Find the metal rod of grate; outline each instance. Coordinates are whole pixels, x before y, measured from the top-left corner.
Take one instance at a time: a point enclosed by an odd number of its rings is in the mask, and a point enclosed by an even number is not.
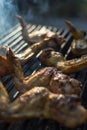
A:
[[[7,123],[3,121],[0,121],[0,130],[21,130],[19,129],[23,130],[25,129],[26,130],[68,130],[68,128],[66,128],[52,120],[38,119],[30,119],[32,120],[27,120],[19,121],[12,123]],[[30,46],[23,40],[22,36],[21,27],[19,24],[17,25],[3,35],[1,36],[0,41],[0,45],[5,44],[6,44],[10,47],[11,47],[15,54],[21,51],[26,50],[27,46]],[[66,38],[66,42],[58,48],[58,52],[59,51],[68,59],[75,57],[71,52],[71,50],[70,45],[72,41],[72,37],[68,30],[59,29],[55,27],[49,27],[45,27],[53,31],[58,33],[60,35],[64,36]],[[1,79],[3,83],[6,87],[6,88],[9,93],[11,99],[13,100],[17,97],[19,93],[18,92],[14,86],[12,78],[12,76],[10,75],[6,76],[5,76]],[[23,70],[25,75],[29,75],[36,71],[37,69],[41,68],[41,65],[37,58],[38,57],[33,57],[32,60],[28,61],[24,64],[23,65]],[[84,89],[82,93],[81,94],[81,98],[82,96],[83,103],[85,107],[87,106],[86,103],[87,96],[86,95],[87,90],[86,87],[87,83],[86,79],[87,71],[86,69],[72,75],[71,76],[79,80],[83,83]],[[28,24],[28,32],[30,33],[34,31],[39,30],[45,26],[40,25],[36,25]],[[87,125],[85,122],[83,125],[79,127],[74,129],[75,130],[87,130]]]

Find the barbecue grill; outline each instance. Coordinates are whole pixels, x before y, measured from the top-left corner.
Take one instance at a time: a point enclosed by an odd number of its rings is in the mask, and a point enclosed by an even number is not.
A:
[[[7,123],[2,120],[0,122],[0,130],[21,130],[41,130],[67,130],[69,129],[65,127],[53,120],[41,119],[27,119],[29,120],[16,121],[18,122],[11,123]],[[5,44],[7,45],[13,50],[15,54],[27,49],[26,48],[30,45],[26,43],[25,42],[23,39],[21,29],[22,29],[20,25],[21,24],[17,24],[17,25],[1,36],[0,41],[0,45]],[[73,39],[72,35],[70,33],[67,29],[58,28],[50,26],[46,26],[46,28],[47,28],[58,33],[60,35],[64,36],[66,40],[66,42],[64,43],[59,47],[56,49],[60,52],[68,59],[76,58],[74,57],[76,56],[72,54],[71,50],[70,45]],[[81,92],[81,97],[83,105],[87,108],[87,102],[86,104],[87,98],[87,87],[86,89],[87,81],[86,79],[87,71],[86,69],[83,70],[74,74],[71,74],[71,76],[79,80],[83,83],[83,87],[84,87],[82,94]],[[1,80],[5,86],[9,94],[12,101],[20,95],[19,93],[14,86],[13,82],[12,75],[6,75],[8,76],[4,76]],[[29,75],[33,73],[37,70],[42,67],[37,57],[34,56],[33,58],[25,63],[23,63],[23,69],[25,76]],[[36,25],[28,24],[28,31],[29,33],[34,31],[39,30],[45,26],[40,25]],[[76,130],[87,130],[87,125],[85,122],[83,125],[79,126],[80,127],[73,129]]]

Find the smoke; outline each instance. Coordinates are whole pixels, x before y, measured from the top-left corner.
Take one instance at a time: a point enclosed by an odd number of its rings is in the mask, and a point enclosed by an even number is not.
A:
[[[0,35],[2,32],[2,34],[6,31],[8,30],[15,25],[18,21],[16,17],[15,17],[17,13],[21,14],[22,16],[22,13],[23,13],[24,16],[29,18],[29,20],[35,20],[35,17],[37,20],[38,15],[41,15],[47,12],[49,8],[49,5],[47,0],[39,0],[41,1],[37,0],[32,0],[28,1],[24,0],[20,1],[22,0],[16,1],[18,0],[0,0]],[[22,12],[26,12],[27,13],[24,13]]]
[[[13,0],[0,0],[0,34],[3,33],[9,29],[16,23],[15,18],[16,20],[15,16],[16,12],[16,8],[14,3]]]
[[[29,1],[27,2],[29,3],[26,2],[28,6],[28,7],[29,8],[25,9],[26,6],[22,6],[24,7],[22,10],[23,14],[22,12],[22,17],[23,15],[25,19],[29,22],[37,24],[41,24],[41,22],[42,22],[44,17],[48,14],[49,10],[49,1],[47,0],[31,0]],[[26,9],[26,13],[25,11]]]

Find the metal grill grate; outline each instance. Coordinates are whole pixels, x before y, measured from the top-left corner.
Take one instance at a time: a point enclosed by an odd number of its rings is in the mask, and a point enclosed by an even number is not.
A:
[[[69,129],[64,127],[52,120],[38,119],[28,119],[30,120],[18,121],[14,123],[7,123],[3,121],[0,121],[0,130],[21,130],[41,130],[67,130]],[[4,44],[8,44],[8,46],[12,48],[12,50],[16,53],[20,52],[26,49],[29,45],[23,40],[21,31],[21,27],[19,24],[7,32],[3,35],[1,36],[0,41],[0,45]],[[49,27],[45,27],[53,31],[55,31],[59,34],[65,37],[66,38],[66,42],[60,47],[57,49],[68,59],[76,57],[71,53],[70,43],[72,42],[72,37],[68,30],[64,30],[61,28],[59,29],[55,27]],[[86,69],[83,70],[77,73],[70,75],[73,77],[79,80],[83,83],[84,89],[81,95],[83,103],[84,106],[87,107],[86,103],[87,95],[86,97],[87,87],[86,89],[87,81],[86,79],[87,71]],[[36,57],[33,57],[32,60],[29,61],[24,64],[23,65],[23,69],[24,73],[26,76],[32,73],[38,69],[41,68],[41,64],[40,63]],[[1,79],[3,83],[6,87],[7,91],[8,91],[10,96],[12,100],[16,97],[18,96],[18,92],[14,86],[13,81],[11,75],[7,75],[9,76],[6,76]],[[45,26],[40,25],[36,25],[28,24],[28,31],[29,33],[34,31],[39,30]],[[86,123],[79,127],[74,129],[75,130],[87,130],[87,125]]]

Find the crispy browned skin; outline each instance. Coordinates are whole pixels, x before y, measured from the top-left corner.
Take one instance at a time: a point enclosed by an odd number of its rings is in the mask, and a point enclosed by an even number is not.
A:
[[[71,78],[67,75],[66,75],[59,71],[55,68],[53,67],[49,67],[43,68],[39,70],[33,74],[26,77],[25,78],[21,67],[20,61],[16,58],[12,57],[12,55],[10,55],[12,54],[8,55],[12,64],[14,72],[14,81],[15,85],[20,92],[23,93],[31,89],[32,87],[37,86],[43,86],[49,89],[51,92],[56,93],[71,94],[75,94],[79,95],[80,94],[82,90],[82,86],[81,82],[73,78]],[[10,53],[12,52],[8,52]]]
[[[39,54],[39,59],[43,65],[47,66],[51,66],[55,67],[59,70],[60,70],[64,73],[69,74],[77,72],[87,67],[87,56],[86,55],[81,57],[82,58],[76,58],[71,60],[67,60],[63,57],[61,53],[57,52],[52,49],[44,49],[40,55]]]
[[[81,30],[76,28],[74,24],[70,21],[69,20],[65,20],[66,25],[67,25],[69,30],[72,34],[73,36],[76,40],[81,39],[83,39],[85,36],[85,31]]]
[[[32,89],[29,91],[28,91],[16,99],[15,101],[11,102],[9,98],[8,94],[5,89],[2,83],[0,81],[0,106],[3,106],[1,107],[0,108],[0,119],[2,119],[5,121],[10,122],[19,120],[29,118],[43,118],[52,119],[70,128],[76,127],[76,126],[80,125],[86,121],[87,115],[87,111],[81,104],[79,97],[78,97],[74,95],[70,96],[72,95],[55,94],[50,92],[47,88],[41,87],[43,86],[37,87],[37,86]]]
[[[10,62],[6,56],[7,52],[9,49],[9,47],[7,46],[1,46],[0,49],[0,77],[4,76],[5,75],[10,74],[13,70],[11,66]]]
[[[22,16],[18,15],[17,16],[17,17],[22,27],[22,34],[23,38],[25,41],[26,42],[31,44],[34,43],[39,42],[47,38],[50,38],[51,39],[50,42],[52,44],[60,45],[65,42],[65,38],[61,36],[60,36],[55,32],[48,30],[50,29],[45,28],[45,27],[38,31],[31,32],[29,35],[28,30],[28,28],[26,22]]]
[[[73,36],[74,39],[73,40],[71,44],[71,51],[76,55],[80,55],[87,54],[87,39],[85,37],[85,32],[78,29],[69,21],[67,19],[65,22],[67,25],[69,29],[69,30]]]
[[[48,45],[49,41],[50,43],[50,38],[44,40],[31,45],[32,46],[28,46],[30,47],[28,48],[24,51],[19,54],[16,54],[16,58],[17,57],[22,61],[24,62],[31,59],[33,56],[37,55],[40,50],[45,46]]]
[[[80,56],[86,54],[87,54],[87,39],[83,38],[85,39],[81,39],[77,40],[75,38],[72,42],[71,46],[71,50],[75,55]]]
[[[79,99],[77,96],[73,96],[67,95],[65,94],[74,94],[79,95],[82,89],[82,85],[79,81],[69,77],[70,76],[65,75],[58,71],[57,70],[56,68],[50,67],[45,68],[38,71],[36,73],[29,76],[25,78],[24,77],[20,63],[20,61],[16,58],[14,56],[11,51],[12,50],[9,50],[7,56],[12,65],[14,72],[15,87],[21,92],[25,94],[22,95],[13,102],[11,102],[7,93],[2,83],[0,81],[0,106],[3,106],[1,107],[0,108],[0,118],[6,121],[10,121],[9,122],[27,118],[43,118],[52,119],[68,127],[72,128],[84,123],[87,117],[87,112],[81,104]],[[55,93],[60,93],[58,94],[53,94]],[[78,120],[79,118],[79,122]]]
[[[8,60],[1,56],[0,57],[0,77],[4,76],[5,75],[9,74],[13,71],[11,66]]]
[[[42,41],[34,44],[29,47],[24,51],[23,51],[18,54],[13,54],[15,58],[16,56],[20,61],[24,63],[25,62],[29,60],[34,56],[37,54],[38,54],[39,51],[46,45],[47,45],[50,40],[51,39],[46,39]],[[6,45],[0,47],[0,76],[2,76],[12,73],[13,69],[12,71],[12,66],[11,66],[9,61],[6,56],[6,54],[9,52],[7,51],[11,48],[8,46],[4,46]]]

